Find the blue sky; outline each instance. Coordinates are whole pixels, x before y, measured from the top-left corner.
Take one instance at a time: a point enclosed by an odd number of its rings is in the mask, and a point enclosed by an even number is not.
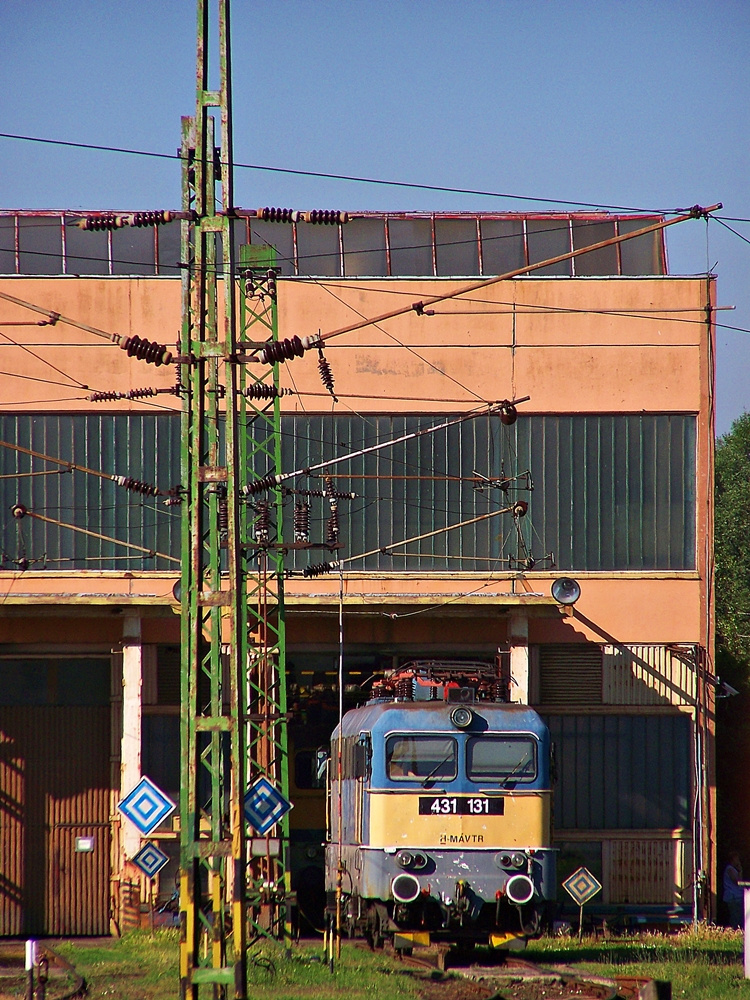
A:
[[[744,0],[695,3],[687,0],[527,0],[266,0],[234,0],[232,9],[235,159],[247,163],[491,191],[529,197],[529,201],[412,190],[238,169],[235,202],[244,207],[272,204],[300,208],[533,210],[542,198],[560,200],[560,210],[576,202],[666,210],[721,201],[726,222],[750,241],[749,214],[750,5]],[[2,110],[0,132],[169,153],[180,143],[180,116],[194,113],[195,5],[192,0],[132,0],[119,4],[96,0],[4,0],[0,6]],[[154,209],[179,205],[179,166],[170,161],[0,139],[1,208]],[[750,331],[750,245],[717,223],[689,222],[669,229],[668,243],[672,273],[697,273],[714,266],[719,278],[719,304],[737,306],[718,321]],[[750,333],[718,329],[717,431],[722,434],[749,405]]]

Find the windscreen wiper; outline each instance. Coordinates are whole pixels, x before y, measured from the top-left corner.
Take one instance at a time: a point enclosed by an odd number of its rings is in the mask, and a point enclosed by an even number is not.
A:
[[[453,751],[451,750],[440,762],[436,764],[430,772],[422,781],[422,786],[426,788],[427,786],[427,782],[434,778],[440,769],[453,758]]]
[[[502,787],[506,787],[509,782],[517,775],[523,772],[532,761],[531,757],[524,757],[503,780]]]

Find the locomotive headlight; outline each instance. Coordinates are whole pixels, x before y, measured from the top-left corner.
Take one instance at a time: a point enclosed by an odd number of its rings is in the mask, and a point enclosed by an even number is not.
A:
[[[391,886],[391,891],[395,900],[402,903],[410,903],[417,899],[421,890],[421,886],[419,880],[413,875],[405,873],[396,876],[392,881]]]
[[[526,858],[524,854],[519,852],[514,852],[511,857],[511,863],[513,867],[519,869],[524,867],[526,863]]]
[[[460,706],[453,709],[450,714],[450,720],[457,728],[464,729],[470,726],[473,720],[474,715],[471,709],[462,706]]]
[[[534,884],[527,875],[517,874],[510,877],[506,883],[505,888],[507,898],[513,903],[520,905],[528,903],[532,898],[534,894]]]

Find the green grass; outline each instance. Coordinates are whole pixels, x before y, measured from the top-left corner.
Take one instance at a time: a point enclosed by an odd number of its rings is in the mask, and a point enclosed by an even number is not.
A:
[[[53,943],[54,950],[72,964],[88,984],[88,996],[94,1000],[105,997],[111,1000],[154,1000],[164,997],[173,997],[179,995],[178,970],[178,932],[174,930],[158,930],[151,936],[147,931],[134,931],[119,939],[97,939],[89,941],[82,939]]]
[[[579,944],[576,937],[546,938],[531,943],[524,956],[544,966],[572,966],[604,977],[633,976],[672,981],[673,1000],[750,1000],[750,982],[744,979],[742,962],[743,934],[704,926],[670,935],[643,934],[606,940],[586,938]],[[255,1000],[373,1000],[409,1000],[425,994],[426,982],[413,979],[408,969],[388,956],[346,943],[333,976],[323,961],[320,945],[296,945],[288,959],[282,949],[272,944],[251,947],[249,954],[249,995]],[[158,1000],[178,995],[178,934],[172,930],[159,930],[151,937],[147,931],[135,931],[118,940],[70,941],[53,945],[86,978],[91,1000]]]
[[[584,939],[580,945],[575,937],[545,938],[531,943],[526,952],[527,958],[541,964],[574,966],[605,977],[622,976],[644,977],[672,982],[672,1000],[720,1000],[750,998],[750,980],[744,980],[743,963],[743,932],[699,925],[696,929],[689,929],[673,934],[642,934],[605,940]]]
[[[309,945],[294,946],[288,959],[284,950],[271,942],[250,948],[248,966],[248,991],[253,1000],[315,1000],[344,997],[348,1000],[400,1000],[412,1000],[417,994],[417,984],[404,966],[381,953],[373,954],[366,948],[345,944],[341,960],[333,975],[322,959],[322,947]],[[80,940],[56,943],[55,950],[65,957],[88,982],[90,1000],[157,1000],[178,995],[178,931],[161,929],[151,937],[147,931],[134,931],[119,939],[91,942]]]

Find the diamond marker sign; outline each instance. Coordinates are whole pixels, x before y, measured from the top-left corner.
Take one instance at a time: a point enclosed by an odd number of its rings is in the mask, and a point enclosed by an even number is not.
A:
[[[578,937],[580,942],[582,936],[583,906],[601,890],[602,886],[591,872],[584,867],[580,868],[561,884],[579,906],[579,924]]]
[[[244,815],[249,824],[260,834],[264,834],[274,826],[292,807],[292,803],[287,800],[265,777],[260,777],[247,791],[244,798]]]
[[[144,776],[135,788],[118,804],[118,808],[137,828],[142,835],[147,836],[169,815],[175,810],[176,806],[151,780]]]
[[[576,903],[580,906],[582,906],[597,894],[603,888],[598,881],[585,867],[581,867],[562,883],[563,886]]]
[[[153,878],[170,859],[157,845],[152,842],[148,842],[141,849],[131,860],[150,878]]]

